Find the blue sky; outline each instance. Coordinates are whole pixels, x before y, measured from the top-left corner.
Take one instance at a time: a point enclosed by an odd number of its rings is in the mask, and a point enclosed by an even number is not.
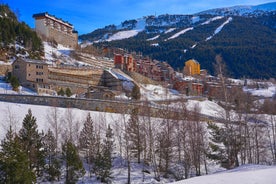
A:
[[[271,2],[275,2],[270,0],[137,0],[74,0],[1,0],[0,3],[8,4],[13,11],[19,12],[19,20],[25,22],[32,28],[34,28],[34,20],[31,16],[36,13],[47,12],[73,24],[76,30],[81,34],[89,33],[98,28],[101,28],[107,25],[113,24],[117,25],[126,20],[141,18],[141,17],[149,15],[174,14],[190,14],[214,8],[225,7],[239,5],[256,5]]]

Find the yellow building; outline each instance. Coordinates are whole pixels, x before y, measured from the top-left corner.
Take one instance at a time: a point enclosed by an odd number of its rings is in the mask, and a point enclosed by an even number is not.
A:
[[[200,66],[199,62],[195,61],[197,60],[191,59],[185,62],[184,71],[183,70],[184,74],[184,75],[188,75],[191,76],[196,75],[200,75]]]

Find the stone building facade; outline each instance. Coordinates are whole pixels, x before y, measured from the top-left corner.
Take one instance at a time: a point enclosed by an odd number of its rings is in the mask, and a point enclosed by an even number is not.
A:
[[[32,89],[38,92],[40,92],[52,94],[51,86],[49,85],[48,76],[48,65],[45,61],[28,59],[22,58],[18,58],[13,62],[12,67],[12,75],[14,75],[19,81],[22,86]]]
[[[76,48],[78,44],[78,34],[76,30],[75,32],[73,25],[56,17],[45,12],[46,13],[42,13],[34,14],[33,17],[35,20],[35,29],[38,34],[43,38],[47,39],[48,40],[54,40],[58,43],[71,48]]]
[[[88,92],[91,87],[102,86],[106,86],[110,91],[106,90],[105,93],[109,93],[108,97],[112,96],[111,90],[115,90],[119,91],[122,90],[122,82],[111,74],[107,70],[97,69],[89,67],[73,67],[65,66],[55,67],[48,65],[45,61],[39,60],[34,60],[22,58],[19,58],[13,62],[12,67],[12,73],[19,81],[21,86],[23,86],[32,89],[40,94],[54,94],[62,88],[64,90],[68,87],[74,94],[80,95]],[[100,94],[99,96],[106,99],[107,95]],[[90,97],[95,97],[95,93]]]

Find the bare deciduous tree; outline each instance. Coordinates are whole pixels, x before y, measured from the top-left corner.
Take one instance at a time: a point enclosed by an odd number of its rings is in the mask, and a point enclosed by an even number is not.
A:
[[[79,129],[80,125],[78,121],[75,118],[75,116],[71,108],[67,108],[65,113],[64,116],[63,120],[64,126],[63,138],[65,141],[69,141],[75,144],[77,144],[79,139]]]
[[[47,119],[54,134],[56,143],[55,142],[56,151],[58,151],[59,147],[58,148],[58,144],[60,141],[59,137],[62,131],[62,126],[60,118],[60,112],[57,107],[51,107],[48,111],[47,116],[46,114],[46,119]]]
[[[19,123],[18,117],[16,115],[12,110],[10,106],[7,106],[6,113],[7,117],[6,115],[6,122],[2,122],[1,124],[3,128],[7,131],[11,130],[10,129],[10,128],[15,132],[17,132],[17,128]]]

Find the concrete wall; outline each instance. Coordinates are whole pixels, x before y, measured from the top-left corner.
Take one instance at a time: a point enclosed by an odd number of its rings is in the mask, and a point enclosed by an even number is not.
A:
[[[61,31],[51,28],[48,26],[47,28],[49,32],[49,38],[52,38],[59,43],[63,45],[67,46],[71,48],[76,48],[78,44],[78,35],[74,33],[71,34],[65,33]]]
[[[48,38],[49,37],[49,33],[48,29],[45,29],[46,25],[45,27],[45,19],[36,19],[35,24],[35,28],[36,32]]]

